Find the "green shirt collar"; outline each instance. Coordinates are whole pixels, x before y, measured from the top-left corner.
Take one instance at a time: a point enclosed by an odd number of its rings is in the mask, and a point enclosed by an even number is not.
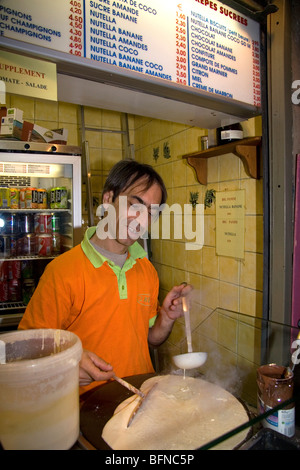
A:
[[[114,263],[110,260],[98,252],[92,245],[89,240],[94,235],[96,231],[96,227],[91,227],[86,230],[83,241],[81,242],[81,246],[85,254],[91,262],[96,269],[102,266],[104,262],[108,262],[109,265],[116,267]],[[123,267],[129,269],[134,264],[136,259],[143,258],[147,255],[145,251],[138,242],[136,242],[130,246],[128,250],[130,255],[127,259]]]

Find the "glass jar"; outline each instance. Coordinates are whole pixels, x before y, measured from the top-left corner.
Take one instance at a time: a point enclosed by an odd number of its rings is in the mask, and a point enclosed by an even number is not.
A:
[[[258,398],[258,412],[262,414],[269,411],[293,397],[293,372],[286,368],[275,364],[269,364],[258,367],[257,374]],[[274,430],[289,437],[293,436],[295,432],[295,406],[293,401],[286,406],[271,413],[262,421],[263,426]]]

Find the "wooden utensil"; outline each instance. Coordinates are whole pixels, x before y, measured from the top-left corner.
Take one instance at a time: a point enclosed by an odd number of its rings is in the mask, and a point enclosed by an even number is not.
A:
[[[144,404],[149,395],[157,385],[157,383],[155,383],[151,389],[147,392],[146,393],[143,398],[139,398],[137,403],[130,416],[128,421],[127,428],[130,426],[133,420],[138,412]]]
[[[138,395],[142,398],[141,399],[145,398],[145,396],[142,391],[138,389],[123,379],[120,378],[115,375],[113,377],[116,381],[129,390]]]

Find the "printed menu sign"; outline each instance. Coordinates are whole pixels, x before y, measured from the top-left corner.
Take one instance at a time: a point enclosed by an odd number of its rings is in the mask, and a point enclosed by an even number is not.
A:
[[[242,259],[244,258],[245,221],[245,190],[238,190],[234,191],[216,192],[216,251],[217,255],[227,256]]]
[[[56,64],[26,57],[22,55],[9,53],[5,51],[0,51],[0,73],[2,82],[5,84],[5,91],[11,93],[56,101],[57,99],[57,95]],[[5,103],[5,98],[2,102]]]
[[[2,0],[0,7],[0,35],[95,61],[100,65],[107,64],[152,77],[189,87],[259,107],[260,103],[260,45],[259,24],[218,1],[204,0],[184,0],[176,2],[172,0],[52,0],[48,3],[37,0]]]

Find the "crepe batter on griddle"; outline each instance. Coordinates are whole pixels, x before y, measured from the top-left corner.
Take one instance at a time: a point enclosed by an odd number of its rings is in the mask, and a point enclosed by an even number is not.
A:
[[[145,393],[157,383],[156,387],[137,414],[129,427],[127,427],[129,418],[137,402],[137,396],[130,397],[119,405],[116,409],[113,417],[108,421],[103,430],[102,437],[113,450],[191,450],[196,449],[227,432],[248,421],[248,415],[242,404],[230,393],[218,386],[198,378],[185,377],[174,375],[152,377],[142,384],[141,390]],[[249,431],[245,430],[213,448],[224,449],[231,449],[243,441]]]

